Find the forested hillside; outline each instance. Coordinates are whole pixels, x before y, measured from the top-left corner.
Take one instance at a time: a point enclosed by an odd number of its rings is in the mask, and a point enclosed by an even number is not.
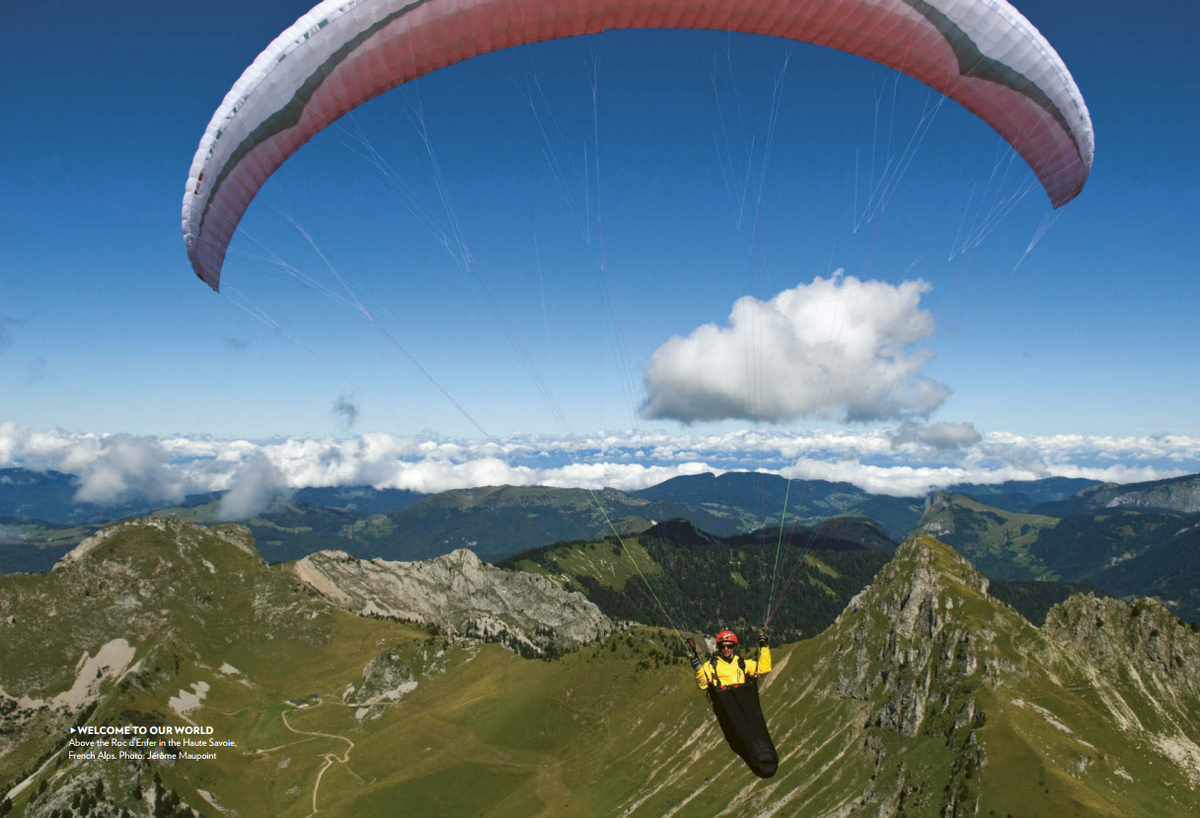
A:
[[[868,584],[894,552],[896,544],[887,539],[878,525],[865,521],[843,527],[846,533],[855,532],[866,542],[827,536],[816,529],[797,527],[780,535],[778,529],[727,538],[714,536],[674,519],[633,537],[555,544],[520,554],[497,563],[500,567],[543,573],[565,586],[584,591],[610,618],[711,633],[728,626],[748,638],[769,618],[771,631],[781,640],[805,639],[827,628],[855,594]]]

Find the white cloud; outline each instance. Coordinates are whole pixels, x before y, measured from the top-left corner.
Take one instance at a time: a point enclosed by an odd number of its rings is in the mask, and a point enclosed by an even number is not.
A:
[[[137,498],[147,498],[154,501],[175,501],[184,498],[187,486],[178,469],[171,464],[175,457],[154,438],[148,436],[79,434],[34,430],[9,422],[0,423],[0,465],[22,465],[37,469],[51,469],[76,475],[81,479],[76,501],[109,505]]]
[[[692,422],[731,419],[781,421],[808,416],[864,421],[927,415],[941,405],[950,392],[947,387],[919,374],[933,353],[913,347],[934,333],[933,314],[919,308],[920,297],[931,288],[925,281],[908,281],[896,285],[844,276],[840,270],[828,279],[817,277],[810,284],[783,291],[766,303],[746,295],[734,304],[726,328],[707,323],[685,338],[673,337],[653,353],[644,378],[648,396],[641,409],[644,417]]]
[[[938,423],[929,425],[909,420],[903,422],[898,430],[891,437],[892,445],[898,448],[911,445],[924,446],[941,451],[960,449],[979,443],[983,439],[981,434],[970,423]]]
[[[24,456],[24,450],[29,431],[27,427],[19,426],[11,421],[0,422],[0,467],[16,465],[17,461]]]
[[[798,481],[817,480],[851,483],[870,493],[902,497],[914,497],[923,495],[933,489],[942,488],[962,482],[973,482],[971,470],[957,467],[922,467],[900,466],[884,467],[864,464],[855,460],[838,461],[809,461],[780,471],[781,475]]]
[[[242,465],[232,478],[228,490],[221,499],[217,512],[218,519],[229,521],[243,520],[267,510],[274,498],[289,495],[291,491],[285,474],[262,452],[254,452]]]
[[[71,472],[81,479],[80,499],[109,504],[141,494],[154,499],[175,500],[190,492],[227,491],[221,511],[226,519],[243,519],[266,508],[274,497],[305,486],[368,486],[432,492],[488,485],[545,485],[557,487],[644,489],[679,475],[736,470],[759,470],[799,479],[847,481],[874,493],[911,497],[961,482],[986,483],[1064,475],[1121,483],[1158,479],[1200,471],[1200,439],[1183,436],[1114,437],[1073,435],[1025,436],[1002,432],[980,433],[969,424],[901,424],[895,427],[855,430],[766,431],[738,430],[722,434],[670,434],[659,431],[609,431],[567,438],[541,434],[514,434],[496,441],[448,440],[431,435],[399,436],[374,431],[351,438],[289,438],[275,441],[219,440],[204,436],[158,438],[35,430],[6,421],[0,424],[0,467],[18,466]]]
[[[70,457],[86,460],[75,472],[80,477],[80,486],[76,494],[77,501],[101,504],[109,504],[128,499],[143,497],[158,501],[178,501],[184,497],[184,484],[178,472],[169,467],[171,458],[154,437],[137,437],[121,434],[88,440]]]

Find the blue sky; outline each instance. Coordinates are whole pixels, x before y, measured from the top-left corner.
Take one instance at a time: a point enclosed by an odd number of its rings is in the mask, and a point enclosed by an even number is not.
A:
[[[229,485],[256,472],[281,485],[350,481],[437,489],[485,481],[634,486],[692,469],[755,468],[855,479],[875,489],[1066,472],[1126,481],[1200,470],[1200,392],[1194,143],[1200,104],[1192,84],[1199,10],[1176,2],[1019,4],[1070,66],[1090,109],[1097,137],[1096,163],[1083,195],[1053,215],[1040,188],[1026,194],[977,247],[955,252],[996,201],[1028,189],[1033,177],[989,129],[949,101],[921,124],[939,97],[892,71],[834,51],[758,38],[694,32],[616,32],[491,54],[445,69],[366,104],[294,155],[258,195],[232,245],[219,297],[193,277],[182,246],[178,217],[187,168],[209,117],[240,72],[308,6],[305,2],[212,3],[44,4],[10,9],[16,38],[1,53],[6,124],[0,170],[0,463],[104,475],[97,498],[167,485],[166,493]],[[737,299],[811,298],[840,269],[825,295],[862,309],[861,282],[925,282],[904,326],[928,319],[907,352],[926,356],[916,374],[943,388],[931,410],[844,423],[839,402],[870,386],[872,373],[843,358],[835,382],[820,384],[828,416],[681,422],[640,412],[655,351],[709,323],[725,329]],[[436,238],[455,224],[474,259],[465,270]],[[878,173],[915,138],[919,144],[900,178]],[[869,189],[883,178],[896,184],[883,210],[868,207]],[[282,259],[339,298],[303,286],[268,259]],[[771,336],[755,323],[756,355],[770,356]],[[390,179],[364,158],[373,150],[394,172]],[[375,320],[337,300],[356,298]]]

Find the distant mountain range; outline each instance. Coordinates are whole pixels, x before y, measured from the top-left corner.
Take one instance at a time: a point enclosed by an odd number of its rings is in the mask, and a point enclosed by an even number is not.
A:
[[[913,530],[939,538],[973,561],[990,578],[1012,581],[1051,581],[1086,584],[1115,596],[1159,596],[1176,614],[1192,622],[1200,622],[1200,512],[1150,505],[1146,498],[1162,503],[1185,496],[1195,477],[1186,477],[1166,486],[1159,482],[1148,484],[1144,494],[1127,485],[1121,493],[1091,491],[1073,501],[1038,505],[1035,510],[1084,510],[1060,517],[1039,513],[1017,513],[986,505],[967,495],[939,493],[930,498],[928,510]],[[1179,509],[1192,509],[1190,502],[1176,502]]]
[[[295,559],[325,548],[341,549],[361,556],[411,560],[446,553],[460,547],[471,547],[486,559],[495,559],[555,541],[644,529],[659,520],[682,518],[720,537],[785,523],[815,524],[844,514],[877,519],[897,541],[908,533],[924,513],[924,498],[900,498],[866,493],[850,484],[821,481],[789,481],[774,475],[733,472],[677,477],[650,488],[626,493],[610,489],[600,492],[532,487],[494,487],[443,492],[439,495],[366,487],[303,488],[276,499],[269,509],[246,521],[269,560]],[[79,479],[63,473],[2,468],[0,482],[0,570],[46,570],[65,550],[68,529],[77,542],[104,522],[150,514],[171,514],[206,524],[218,521],[220,493],[191,495],[183,503],[167,505],[132,500],[109,507],[75,501]],[[975,487],[1007,507],[1062,498],[1075,482],[1053,479],[1008,485],[998,495],[993,487]],[[4,547],[19,544],[27,546],[19,551]]]
[[[1200,513],[1200,475],[1190,475],[1182,477],[1131,484],[1096,484],[1082,488],[1075,494],[1058,501],[1042,503],[1035,511],[1056,516],[1065,516],[1117,508],[1157,509],[1188,513]]]
[[[296,560],[321,550],[340,550],[363,559],[422,560],[465,547],[491,563],[548,544],[641,533],[663,520],[682,519],[714,538],[728,538],[774,528],[778,539],[798,525],[826,540],[838,538],[834,527],[851,518],[877,520],[882,537],[897,543],[913,531],[930,534],[956,547],[990,578],[1003,582],[1052,581],[1087,585],[1118,596],[1157,594],[1188,620],[1200,620],[1200,554],[1194,527],[1200,519],[1200,476],[1119,486],[1062,478],[983,485],[966,484],[922,498],[897,498],[868,494],[847,483],[790,481],[771,475],[732,472],[678,477],[639,492],[501,486],[451,491],[433,495],[358,487],[302,489],[276,499],[268,510],[244,522],[268,562]],[[72,502],[76,481],[67,475],[10,469],[0,471],[0,523],[0,573],[43,571],[101,524],[95,518],[115,511]],[[196,495],[179,505],[145,512],[209,524],[217,522],[220,495]],[[1026,589],[1020,597],[1041,599],[1043,608],[1063,597],[1046,589]]]

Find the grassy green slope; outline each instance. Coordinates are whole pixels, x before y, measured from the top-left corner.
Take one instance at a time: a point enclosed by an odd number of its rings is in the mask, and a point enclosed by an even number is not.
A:
[[[358,618],[331,608],[284,571],[261,564],[236,527],[218,532],[177,524],[165,528],[128,524],[76,565],[45,576],[0,579],[0,602],[15,620],[4,633],[22,660],[0,666],[0,682],[10,695],[50,696],[72,684],[77,655],[122,634],[136,647],[140,665],[120,679],[102,681],[92,723],[183,723],[168,700],[207,684],[207,695],[187,717],[238,743],[215,761],[144,764],[52,761],[15,800],[14,815],[43,815],[103,777],[105,804],[149,816],[149,792],[172,793],[205,814],[217,814],[201,791],[231,814],[282,816],[389,816],[399,814],[518,816],[910,815],[1193,815],[1200,806],[1187,762],[1198,738],[1200,638],[1150,602],[1135,612],[1121,602],[1072,599],[1041,632],[982,592],[984,581],[954,550],[926,537],[907,542],[835,624],[814,639],[778,647],[760,695],[782,760],[777,777],[762,782],[727,748],[672,634],[641,627],[551,661],[524,660],[496,645],[428,636],[392,622]],[[64,734],[45,713],[25,745],[4,736],[0,780],[9,784]],[[575,557],[608,569],[614,581],[624,570],[598,549]]]
[[[987,506],[966,495],[936,494],[929,508],[916,528],[917,532],[933,536],[951,545],[970,560],[982,572],[997,579],[1014,580],[1036,579],[1048,575],[1048,568],[1033,556],[1032,547],[1043,530],[1057,526],[1058,519],[1041,515],[1014,513]]]
[[[781,772],[767,783],[753,778],[723,744],[701,699],[686,681],[689,672],[678,663],[637,669],[651,655],[666,656],[655,632],[640,630],[526,672],[521,664],[490,670],[482,663],[467,676],[447,680],[458,691],[430,691],[428,702],[465,732],[456,745],[471,748],[458,773],[473,772],[474,753],[506,748],[505,769],[514,772],[516,753],[549,750],[554,760],[535,755],[537,772],[495,794],[486,814],[705,816],[721,814],[862,815],[1008,814],[1019,815],[1188,815],[1199,804],[1185,765],[1167,762],[1162,748],[1184,747],[1197,736],[1196,726],[1183,720],[1197,699],[1181,698],[1172,711],[1165,695],[1156,700],[1125,682],[1106,687],[1092,679],[1094,647],[1054,643],[1010,610],[983,595],[981,578],[947,547],[929,540],[911,543],[838,623],[815,639],[777,649],[775,669],[762,686],[763,704],[781,754]],[[1115,691],[1158,739],[1139,741],[1132,722],[1114,719]],[[432,772],[409,792],[437,792],[457,774]],[[1186,725],[1166,739],[1168,717]],[[1123,603],[1115,603],[1110,616],[1129,616]],[[405,706],[427,701],[414,696]]]
[[[54,698],[75,684],[78,659],[119,638],[135,649],[134,666],[116,678],[96,679],[90,723],[183,724],[168,702],[198,684],[209,685],[208,701],[220,703],[203,709],[205,723],[244,747],[272,709],[288,697],[347,684],[376,653],[379,640],[396,638],[398,626],[360,619],[330,608],[305,586],[262,563],[243,528],[204,529],[175,521],[140,521],[118,525],[85,557],[48,574],[0,577],[0,617],[11,620],[5,633],[5,661],[0,664],[0,684],[10,696],[34,699],[36,703],[4,714],[0,780],[14,785],[41,758],[68,739],[67,727],[88,710]],[[229,755],[202,768],[206,780],[255,789],[238,755]],[[160,769],[162,779],[201,807],[188,773],[178,767]],[[112,777],[132,791],[135,780],[150,788],[150,770],[129,768],[115,771]]]
[[[1090,514],[1064,517],[1055,528],[1044,532],[1032,549],[1034,557],[1052,569],[1057,576],[1079,581],[1092,582],[1106,569],[1132,560],[1155,546],[1168,540],[1177,532],[1200,521],[1198,515],[1167,511],[1150,511],[1134,509],[1113,509]],[[1148,586],[1157,577],[1145,576],[1145,583],[1131,592],[1148,593]],[[1152,571],[1157,559],[1142,560],[1142,566]],[[1168,569],[1157,572],[1160,577],[1171,573]]]

